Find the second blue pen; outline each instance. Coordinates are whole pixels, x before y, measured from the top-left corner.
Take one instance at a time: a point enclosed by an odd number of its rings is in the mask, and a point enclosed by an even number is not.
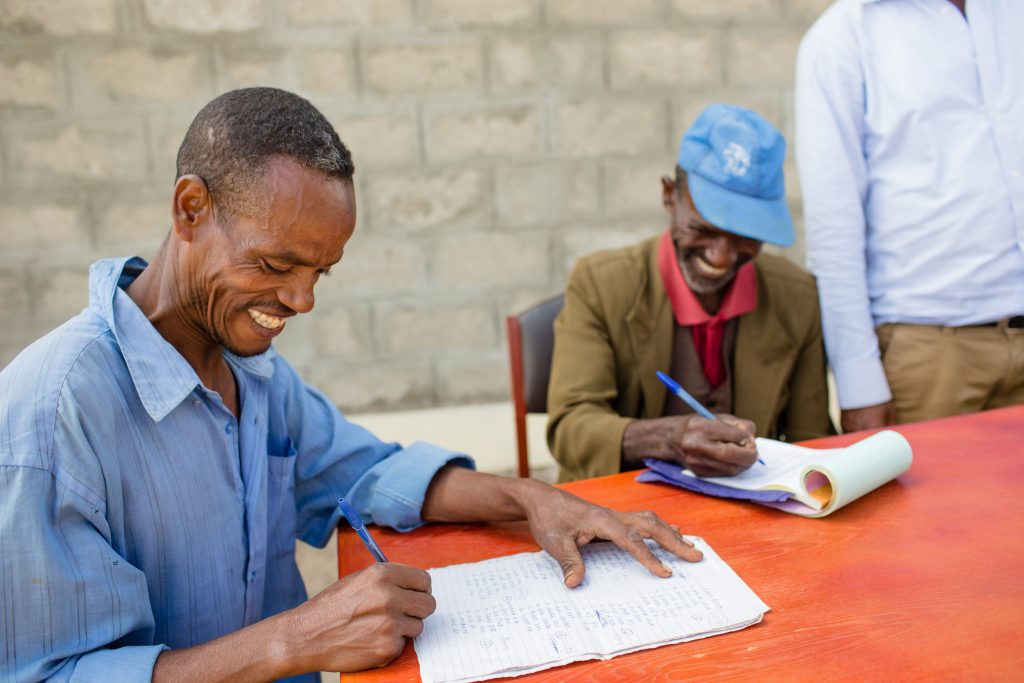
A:
[[[673,379],[662,371],[657,371],[656,374],[660,381],[675,395],[683,401],[700,416],[710,420],[717,420],[717,417],[686,391]],[[760,464],[765,465],[764,461],[760,458],[757,459]]]

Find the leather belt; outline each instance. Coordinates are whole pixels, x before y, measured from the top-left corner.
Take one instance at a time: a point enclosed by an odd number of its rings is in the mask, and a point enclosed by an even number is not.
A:
[[[1019,329],[1024,328],[1024,314],[988,323],[979,324],[973,326],[980,327],[1003,327],[1015,329]]]

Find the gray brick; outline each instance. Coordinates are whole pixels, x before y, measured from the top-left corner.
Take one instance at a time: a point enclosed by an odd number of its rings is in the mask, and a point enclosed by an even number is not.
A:
[[[343,367],[333,368],[319,364],[306,373],[307,381],[321,389],[345,412],[354,413],[392,407],[400,405],[408,408],[429,406],[434,403],[433,381],[429,360],[402,362],[393,361],[357,367]]]
[[[151,199],[147,200],[102,202],[96,221],[97,244],[102,250],[120,253],[154,253],[169,231],[171,222],[171,188],[167,188],[167,197],[161,200]]]
[[[198,52],[149,51],[144,49],[118,49],[82,59],[73,60],[72,73],[75,96],[79,102],[101,106],[125,101],[162,103],[205,102],[212,93],[211,80],[202,54]]]
[[[490,80],[493,87],[499,90],[520,90],[539,85],[546,85],[564,88],[592,88],[602,86],[604,54],[603,42],[600,38],[588,35],[551,35],[537,38],[515,37],[496,38],[490,45]]]
[[[427,0],[425,16],[428,23],[441,26],[520,26],[534,24],[537,20],[537,8],[534,0]]]
[[[612,86],[616,88],[628,88],[651,85],[696,85],[718,82],[721,71],[717,36],[706,31],[701,32],[670,30],[623,31],[612,36],[610,49],[611,77]]]
[[[672,0],[672,12],[674,18],[704,21],[708,20],[717,21],[760,21],[777,17],[780,12],[780,0],[717,0],[713,2],[706,2],[699,0]]]
[[[305,90],[332,95],[351,95],[355,90],[354,69],[352,48],[348,46],[340,49],[318,49],[302,51],[297,58],[297,70],[300,85]]]
[[[287,18],[292,24],[305,27],[310,26],[338,25],[355,26],[408,25],[412,17],[411,0],[346,0],[342,2],[335,0],[286,0],[285,8]]]
[[[156,186],[170,190],[177,177],[176,172],[176,162],[177,152],[190,125],[192,117],[151,117],[148,128],[149,137],[150,166]]]
[[[365,309],[350,307],[326,307],[318,305],[314,325],[314,333],[318,357],[333,359],[341,359],[364,355],[371,349],[369,315]]]
[[[827,8],[833,4],[835,0],[785,0],[787,14],[800,18],[807,19],[814,19],[821,15]]]
[[[357,170],[387,166],[410,166],[416,164],[419,156],[415,112],[409,109],[377,113],[360,113],[332,114],[325,112],[335,127],[341,139],[351,151]]]
[[[563,267],[566,275],[579,257],[599,251],[627,246],[656,235],[667,227],[667,220],[665,225],[633,222],[625,223],[592,225],[570,228],[564,232],[562,238]]]
[[[401,41],[383,42],[373,42],[363,47],[364,82],[369,91],[384,94],[439,93],[479,88],[482,83],[482,49],[478,40],[471,38],[452,38],[445,39],[405,39]]]
[[[547,0],[546,5],[548,22],[554,25],[620,25],[655,24],[663,20],[662,3],[658,0],[632,0],[625,2],[610,0],[595,2],[595,0]]]
[[[366,182],[371,223],[374,230],[420,230],[430,228],[450,228],[476,224],[487,220],[490,213],[486,190],[486,175],[481,171],[472,168],[458,171],[406,174],[388,173],[369,177]]]
[[[495,200],[499,224],[515,226],[569,220],[576,220],[599,214],[601,208],[597,166],[593,164],[548,167],[542,166],[504,167],[496,169]]]
[[[442,404],[466,404],[471,403],[510,400],[508,357],[499,351],[483,355],[461,356],[456,360],[441,362],[438,369],[439,398]]]
[[[377,312],[378,330],[381,345],[387,352],[400,353],[416,353],[474,348],[493,344],[495,340],[493,318],[489,307],[477,301],[457,303],[436,303],[429,301],[382,306]]]
[[[89,246],[89,236],[84,227],[80,208],[73,204],[15,204],[9,201],[2,201],[0,205],[0,242],[5,250],[43,249],[64,250],[84,249]]]
[[[0,30],[9,32],[30,34],[43,33],[58,36],[70,36],[82,34],[101,34],[114,32],[117,27],[117,0],[76,0],[73,9],[69,7],[66,0],[4,0],[0,5]]]
[[[545,282],[549,279],[549,242],[545,233],[533,233],[495,234],[484,233],[446,236],[439,241],[435,259],[435,275],[439,281],[448,285],[477,287],[537,284]]]
[[[652,227],[662,227],[667,221],[661,202],[662,195],[660,178],[667,175],[671,177],[674,173],[675,155],[665,155],[659,158],[650,160],[636,160],[610,161],[605,165],[604,184],[604,194],[607,215],[628,215],[651,216],[652,220]]]
[[[767,30],[761,27],[756,27],[749,29],[738,29],[729,37],[727,74],[729,83],[757,86],[772,85],[791,86],[794,80],[795,60],[801,34],[788,29]]]
[[[57,85],[58,81],[56,65],[52,58],[42,58],[20,57],[18,58],[4,58],[0,63],[0,105],[31,106],[51,107],[58,103],[59,98]]]
[[[34,319],[55,325],[75,315],[88,304],[88,263],[77,267],[67,266],[60,266],[34,272],[29,281],[34,292],[33,305]]]
[[[781,97],[778,90],[742,88],[720,88],[707,91],[689,93],[684,97],[678,98],[673,107],[673,123],[672,127],[675,137],[673,144],[676,148],[683,134],[708,105],[719,102],[737,105],[754,110],[778,128],[782,129],[783,115],[780,103]]]
[[[48,123],[19,122],[8,125],[8,144],[11,151],[11,165],[20,172],[11,176],[21,185],[36,186],[50,182],[58,184],[76,180],[101,182],[120,181],[136,181],[145,175],[145,150],[140,126],[135,122],[108,118],[101,121],[80,119],[68,125],[56,125]]]
[[[554,145],[556,153],[567,157],[589,157],[620,154],[633,155],[654,152],[660,152],[666,148],[664,137],[665,125],[665,105],[660,100],[630,98],[617,100],[601,99],[590,99],[556,104],[554,112]]]
[[[0,265],[0,299],[3,303],[3,309],[6,315],[19,318],[27,317],[30,310],[29,283],[21,265]],[[24,325],[4,326],[6,332],[12,327],[20,329]]]
[[[346,247],[343,260],[333,268],[328,278],[322,278],[318,286],[318,300],[328,301],[355,296],[369,296],[380,297],[397,292],[407,292],[420,288],[425,281],[427,268],[425,250],[420,244],[406,240],[380,240],[361,234],[357,228],[355,237]]]
[[[269,86],[290,89],[291,85],[287,73],[287,51],[271,47],[263,47],[262,49],[226,50],[217,52],[216,85],[218,93],[237,88],[259,86]]]
[[[499,107],[447,109],[428,111],[426,127],[427,156],[430,161],[438,162],[459,161],[480,158],[509,158],[537,155],[540,149],[539,114],[533,105],[500,106]]]
[[[180,0],[142,0],[146,18],[155,29],[195,34],[208,34],[221,32],[236,33],[252,31],[262,27],[265,22],[263,0],[234,0],[227,2],[220,0],[189,0],[187,11],[183,11]]]

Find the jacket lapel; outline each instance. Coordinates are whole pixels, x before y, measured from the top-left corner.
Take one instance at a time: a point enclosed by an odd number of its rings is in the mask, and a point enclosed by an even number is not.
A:
[[[643,409],[642,417],[647,419],[660,417],[665,398],[665,388],[656,377],[656,370],[669,371],[671,363],[673,324],[671,309],[660,276],[657,263],[657,240],[652,240],[652,247],[648,252],[648,261],[646,271],[646,282],[639,288],[636,301],[625,317],[638,373]]]
[[[768,433],[779,410],[779,403],[786,400],[786,381],[799,349],[799,343],[792,339],[771,313],[772,304],[762,274],[757,270],[758,304],[756,311],[739,318],[734,359],[734,413],[755,422],[758,434]]]

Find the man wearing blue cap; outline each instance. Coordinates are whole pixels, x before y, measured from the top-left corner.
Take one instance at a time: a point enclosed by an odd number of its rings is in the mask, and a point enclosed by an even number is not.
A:
[[[786,202],[783,175],[785,139],[755,111],[718,103],[705,109],[682,138],[674,178],[662,177],[662,202],[671,220],[666,232],[631,247],[597,253],[580,259],[569,278],[564,307],[555,324],[555,343],[548,401],[548,442],[561,467],[562,482],[640,467],[645,456],[675,461],[701,475],[735,475],[756,462],[753,435],[797,440],[822,436],[830,431],[824,357],[816,288],[811,276],[784,258],[760,253],[763,241],[787,247],[795,238]],[[667,371],[684,389],[719,417],[710,421],[696,415],[657,380],[656,371]]]

